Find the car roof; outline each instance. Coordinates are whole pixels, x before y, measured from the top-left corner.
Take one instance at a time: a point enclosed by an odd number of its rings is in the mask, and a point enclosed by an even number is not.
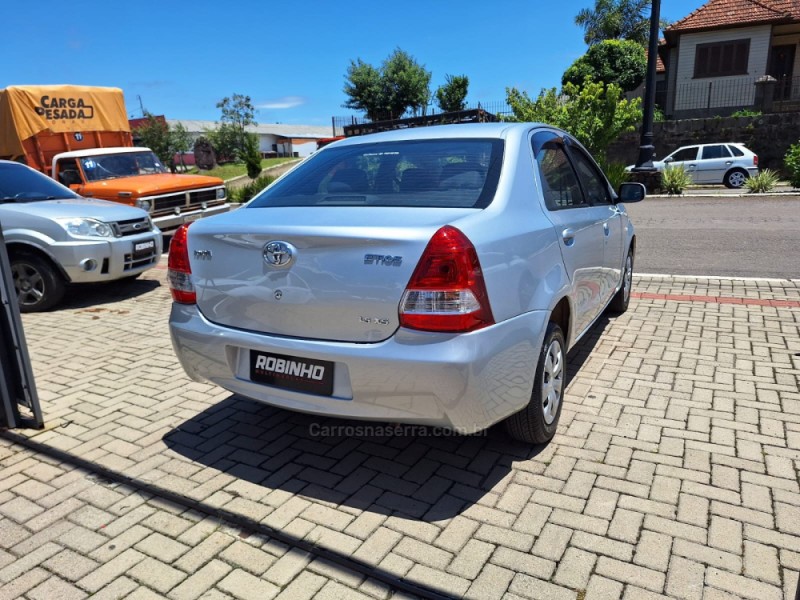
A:
[[[514,134],[518,135],[522,132],[537,127],[552,127],[541,123],[502,123],[478,123],[439,125],[426,127],[408,128],[370,134],[348,138],[335,142],[329,146],[341,147],[347,145],[384,142],[417,140],[440,139],[495,138],[504,139]]]
[[[120,154],[145,151],[150,152],[151,150],[145,147],[111,147],[107,148],[94,148],[82,150],[64,152],[57,155],[61,158],[67,158],[102,155],[116,154]]]

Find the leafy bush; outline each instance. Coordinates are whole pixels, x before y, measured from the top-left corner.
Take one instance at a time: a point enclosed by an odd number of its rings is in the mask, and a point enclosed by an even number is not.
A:
[[[735,112],[730,116],[735,117],[755,117],[762,116],[762,111],[755,111],[747,109],[742,109]]]
[[[235,188],[227,187],[227,193],[229,201],[235,203],[244,203],[249,201],[257,194],[273,182],[277,178],[267,175],[256,178],[246,185]]]
[[[789,181],[792,187],[796,188],[800,188],[800,141],[799,143],[791,145],[784,158],[784,163],[789,175]]]
[[[749,177],[745,182],[745,186],[749,193],[767,193],[773,190],[779,180],[779,176],[777,172],[771,169],[763,169],[756,175]]]
[[[614,190],[618,190],[621,184],[629,179],[629,173],[625,171],[626,167],[625,163],[613,162],[607,162],[601,166]]]
[[[692,181],[689,175],[685,170],[683,165],[677,166],[668,166],[663,170],[661,180],[663,189],[670,195],[680,195],[684,190]]]

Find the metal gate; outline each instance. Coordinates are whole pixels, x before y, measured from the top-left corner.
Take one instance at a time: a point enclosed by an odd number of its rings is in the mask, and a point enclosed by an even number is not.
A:
[[[0,229],[0,426],[5,428],[28,427],[42,428],[44,424],[22,326],[7,253],[1,226]]]

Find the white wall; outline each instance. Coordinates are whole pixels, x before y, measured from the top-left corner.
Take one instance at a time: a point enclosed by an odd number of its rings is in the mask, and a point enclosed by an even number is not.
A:
[[[709,83],[713,84],[711,90],[710,107],[741,106],[751,105],[754,101],[755,91],[754,80],[766,73],[770,43],[771,25],[760,26],[687,34],[680,36],[676,82],[674,110],[702,109],[708,106]],[[696,49],[698,44],[731,41],[750,38],[748,73],[742,76],[703,78],[693,79]]]

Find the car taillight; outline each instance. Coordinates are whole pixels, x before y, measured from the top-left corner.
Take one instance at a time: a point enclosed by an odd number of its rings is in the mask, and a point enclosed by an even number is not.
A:
[[[758,166],[758,157],[759,156],[755,155],[753,157],[753,162],[754,166]]]
[[[399,314],[401,326],[419,330],[443,332],[468,332],[494,323],[484,279],[475,247],[461,231],[451,226],[444,226],[435,233],[428,244],[412,276],[401,300]]]
[[[192,281],[187,238],[187,231],[190,224],[185,224],[177,229],[171,240],[168,261],[168,279],[173,300],[178,303],[185,304],[196,304],[196,292]]]

